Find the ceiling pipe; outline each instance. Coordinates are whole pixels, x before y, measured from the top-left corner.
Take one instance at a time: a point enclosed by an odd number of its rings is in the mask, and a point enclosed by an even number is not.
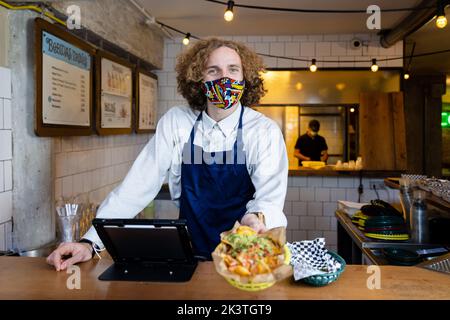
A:
[[[380,43],[382,47],[387,48],[391,47],[397,42],[404,39],[404,38],[420,28],[435,17],[436,15],[438,0],[424,0],[416,7],[422,7],[433,6],[432,8],[413,11],[392,29],[388,31],[381,35],[380,39]],[[450,0],[443,0],[444,4],[444,7],[450,3]]]
[[[173,36],[165,29],[156,20],[146,9],[134,0],[129,0],[129,1],[136,9],[142,13],[145,18],[145,23],[149,26],[157,26],[159,30],[160,30],[169,38],[173,40]]]

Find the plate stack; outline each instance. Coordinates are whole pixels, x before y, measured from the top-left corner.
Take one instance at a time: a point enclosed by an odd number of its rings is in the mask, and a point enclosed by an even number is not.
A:
[[[371,238],[383,240],[396,241],[404,241],[409,239],[408,229],[402,214],[390,205],[380,200],[374,200],[368,205],[363,206],[360,211],[359,211],[353,216],[352,221],[359,229],[363,231],[365,236]]]
[[[384,248],[382,251],[384,256],[390,263],[394,265],[407,266],[413,266],[423,261],[423,260],[417,252],[398,248]]]

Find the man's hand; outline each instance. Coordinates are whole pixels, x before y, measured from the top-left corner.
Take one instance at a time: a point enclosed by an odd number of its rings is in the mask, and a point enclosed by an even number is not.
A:
[[[46,260],[48,264],[53,265],[57,271],[61,271],[66,269],[72,265],[81,262],[89,261],[92,257],[92,246],[86,243],[63,243],[49,255]],[[72,256],[65,261],[64,256]]]
[[[251,227],[253,229],[259,233],[262,233],[267,231],[267,229],[264,224],[258,217],[256,214],[250,213],[249,214],[245,214],[243,218],[241,220],[241,224],[244,225]]]

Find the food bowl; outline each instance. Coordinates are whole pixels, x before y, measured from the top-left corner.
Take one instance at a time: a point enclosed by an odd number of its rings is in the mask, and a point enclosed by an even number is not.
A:
[[[303,282],[316,287],[325,286],[337,280],[345,269],[346,263],[344,259],[336,253],[332,251],[328,251],[329,254],[341,264],[341,267],[336,272],[317,275],[310,276],[306,278],[299,280],[299,282]]]
[[[326,163],[321,161],[303,161],[301,162],[303,167],[306,167],[314,169],[320,169],[326,166]]]

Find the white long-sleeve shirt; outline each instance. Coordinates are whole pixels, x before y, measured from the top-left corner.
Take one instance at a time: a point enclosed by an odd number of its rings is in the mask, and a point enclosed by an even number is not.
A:
[[[147,206],[157,195],[168,173],[169,190],[173,200],[179,200],[181,193],[181,174],[182,152],[184,144],[188,141],[190,134],[199,113],[186,106],[172,107],[159,121],[154,135],[140,153],[122,183],[110,193],[100,206],[96,218],[133,218]],[[263,212],[267,229],[288,225],[283,210],[287,187],[288,173],[288,161],[285,143],[281,131],[275,122],[262,114],[250,108],[245,108],[243,116],[242,133],[247,168],[255,189],[254,198],[247,203],[247,212]],[[242,108],[240,104],[233,113],[217,123],[204,112],[194,138],[194,144],[200,146],[207,152],[215,152],[227,150],[231,150],[236,139],[239,119]],[[103,245],[95,230],[92,226],[83,237],[94,242],[102,249]]]

